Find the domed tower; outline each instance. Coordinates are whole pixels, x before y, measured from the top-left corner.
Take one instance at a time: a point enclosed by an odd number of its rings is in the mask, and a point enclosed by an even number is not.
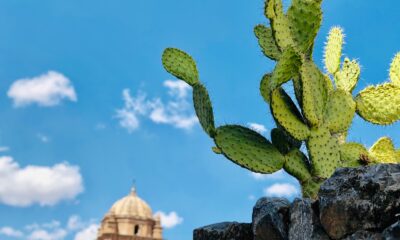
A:
[[[132,189],[129,195],[115,202],[107,214],[103,218],[99,231],[97,240],[162,240],[162,228],[159,216],[153,216],[152,211],[148,204],[143,200],[137,196],[135,188]]]

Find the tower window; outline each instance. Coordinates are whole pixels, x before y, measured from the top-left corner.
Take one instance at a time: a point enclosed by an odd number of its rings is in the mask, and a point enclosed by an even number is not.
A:
[[[134,230],[134,235],[137,235],[139,232],[139,226],[137,225],[135,225]]]

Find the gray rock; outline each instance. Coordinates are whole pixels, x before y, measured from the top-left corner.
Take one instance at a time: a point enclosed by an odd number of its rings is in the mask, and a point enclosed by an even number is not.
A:
[[[400,165],[392,164],[383,164],[350,169],[352,168],[344,168],[336,170],[333,176],[322,184],[319,194],[320,218],[322,224],[325,230],[332,239],[339,239],[352,234],[357,231],[361,230],[365,230],[377,232],[382,230],[392,224],[396,214],[400,212]]]
[[[384,230],[382,234],[383,235],[383,239],[388,240],[396,240],[400,239],[400,221],[398,221]]]
[[[382,235],[379,233],[372,232],[366,231],[358,231],[353,234],[343,239],[344,240],[383,240]]]
[[[253,236],[251,228],[251,224],[247,223],[227,222],[222,222],[224,223],[219,223],[199,228],[194,230],[193,235],[193,240],[253,240]]]
[[[289,212],[290,204],[287,199],[279,198],[264,198],[259,199],[253,209],[253,213],[252,217],[253,221],[253,226],[252,228],[254,236],[254,240],[288,240],[288,232],[287,234],[289,219]]]
[[[318,205],[315,212],[313,208],[314,204],[311,199],[295,199],[292,204],[290,209],[290,213],[289,238],[291,240],[329,240],[328,235],[324,231],[320,223],[318,216]]]

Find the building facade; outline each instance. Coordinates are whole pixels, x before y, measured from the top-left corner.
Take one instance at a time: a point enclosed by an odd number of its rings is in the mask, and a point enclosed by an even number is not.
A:
[[[148,204],[143,200],[137,196],[136,190],[132,188],[130,194],[114,203],[110,210],[104,217],[100,226],[97,240],[162,240],[162,228],[159,216],[153,216],[152,211]]]

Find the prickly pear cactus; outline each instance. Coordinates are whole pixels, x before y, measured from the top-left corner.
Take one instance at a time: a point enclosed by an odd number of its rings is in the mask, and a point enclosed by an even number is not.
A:
[[[304,196],[315,198],[321,182],[330,177],[337,167],[356,167],[362,165],[378,163],[400,163],[400,150],[395,148],[391,139],[386,137],[379,139],[369,150],[361,144],[353,142],[346,142],[346,137],[355,114],[374,124],[385,125],[392,124],[400,119],[400,53],[395,56],[390,67],[390,82],[375,86],[369,86],[353,97],[352,93],[360,77],[360,65],[356,60],[342,59],[342,51],[344,40],[343,30],[339,27],[333,27],[328,36],[324,54],[324,62],[326,73],[322,71],[312,59],[313,45],[322,20],[321,0],[293,0],[286,13],[282,6],[282,0],[266,0],[264,12],[270,23],[270,27],[260,24],[254,28],[254,33],[265,56],[277,62],[273,72],[265,74],[260,83],[260,93],[270,108],[277,127],[271,131],[271,141],[253,130],[237,125],[215,126],[212,104],[207,90],[201,82],[195,61],[187,53],[175,48],[166,48],[161,59],[165,69],[170,73],[193,87],[193,99],[195,110],[202,128],[215,142],[214,152],[223,155],[236,164],[254,172],[265,173],[272,173],[283,168],[287,172],[297,178],[301,184]],[[282,86],[291,81],[294,88],[294,96],[290,96]],[[305,143],[307,152],[300,151],[301,143]]]

